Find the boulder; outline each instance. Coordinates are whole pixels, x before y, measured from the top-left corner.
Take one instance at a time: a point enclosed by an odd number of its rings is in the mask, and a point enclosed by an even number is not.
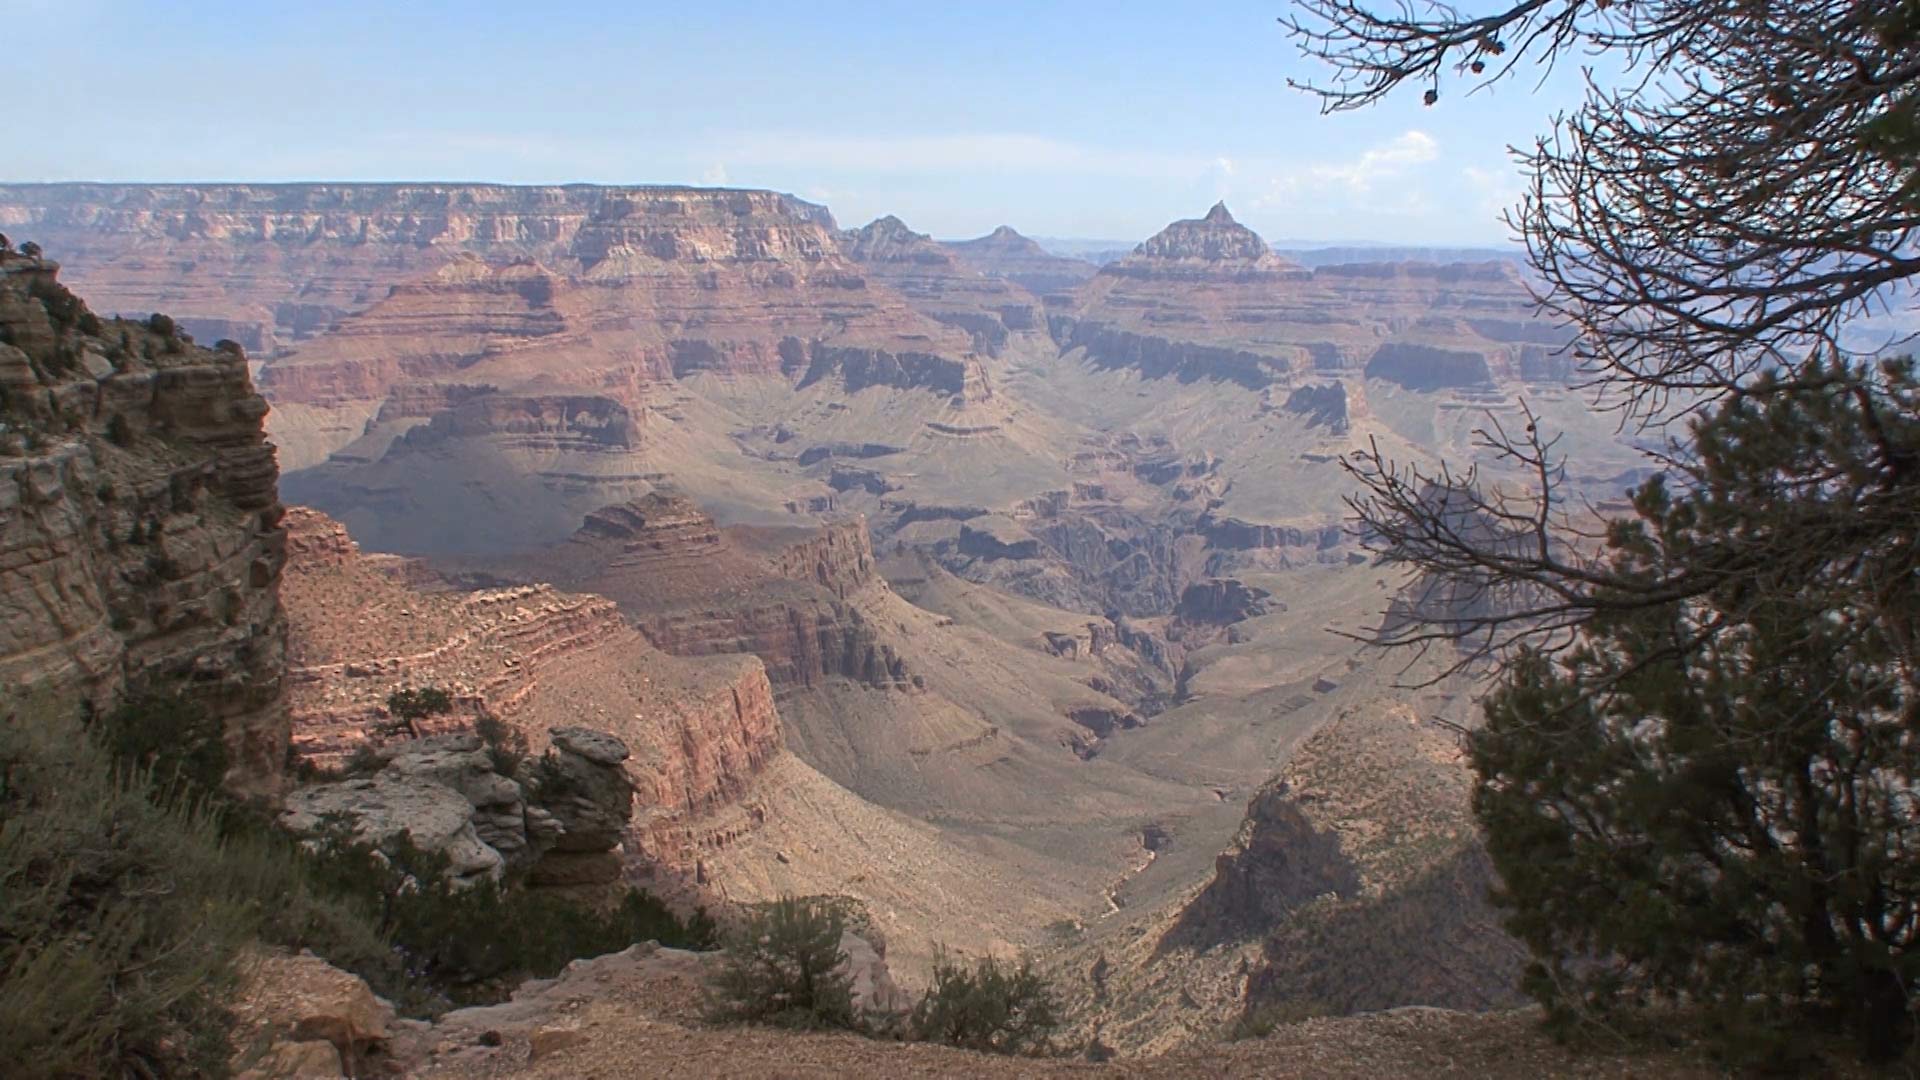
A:
[[[535,801],[558,821],[563,830],[555,844],[556,853],[606,852],[618,845],[632,816],[633,784],[621,765],[631,754],[624,743],[607,733],[576,727],[551,729],[551,752],[540,761]]]
[[[499,853],[508,864],[523,865],[537,860],[543,846],[557,836],[557,831],[545,827],[551,816],[542,814],[541,823],[531,822],[523,790],[517,782],[496,772],[491,758],[478,736],[461,733],[407,741],[394,750],[382,774],[432,782],[461,793],[471,806],[474,828],[479,839]]]
[[[373,777],[322,784],[296,790],[287,797],[280,822],[294,832],[311,836],[320,834],[331,819],[347,822],[357,837],[380,846],[406,835],[421,850],[444,853],[449,860],[448,876],[460,885],[501,878],[505,861],[500,852],[481,841],[475,827],[473,806],[463,794],[429,777],[384,771]]]
[[[333,1044],[323,1039],[294,1042],[275,1042],[256,1063],[236,1074],[238,1080],[335,1080],[347,1075],[339,1052]]]
[[[243,1076],[273,1077],[350,1076],[365,1059],[384,1050],[396,1016],[392,1006],[374,994],[364,981],[305,951],[297,955],[261,953],[249,963],[236,1010],[253,1045],[267,1044],[266,1054],[248,1063]]]

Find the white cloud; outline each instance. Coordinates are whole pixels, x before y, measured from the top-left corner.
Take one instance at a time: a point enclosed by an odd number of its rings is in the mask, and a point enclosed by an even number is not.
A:
[[[1419,166],[1431,163],[1440,158],[1440,144],[1429,133],[1410,129],[1381,144],[1368,148],[1355,158],[1343,161],[1315,163],[1283,169],[1271,178],[1268,191],[1256,200],[1256,207],[1283,207],[1306,195],[1326,196],[1338,200],[1374,195],[1379,188],[1407,178]],[[1425,206],[1425,197],[1416,189],[1404,189],[1395,197],[1396,212],[1420,212]]]
[[[729,175],[725,164],[716,162],[701,173],[701,183],[711,186],[726,186],[729,181]]]

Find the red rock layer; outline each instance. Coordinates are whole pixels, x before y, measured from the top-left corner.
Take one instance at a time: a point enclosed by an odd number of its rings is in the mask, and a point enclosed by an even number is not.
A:
[[[763,665],[751,657],[734,656],[694,662],[664,655],[624,621],[611,600],[534,585],[482,590],[424,589],[394,573],[391,560],[361,555],[341,525],[314,510],[295,506],[288,512],[290,557],[283,591],[291,626],[288,682],[296,748],[317,760],[336,760],[387,724],[383,701],[393,690],[409,686],[440,686],[455,696],[458,708],[446,725],[460,728],[484,710],[526,731],[537,747],[550,726],[575,724],[609,731],[626,741],[635,753],[628,766],[637,789],[636,841],[652,857],[681,850],[699,818],[740,798],[781,747],[781,727]]]

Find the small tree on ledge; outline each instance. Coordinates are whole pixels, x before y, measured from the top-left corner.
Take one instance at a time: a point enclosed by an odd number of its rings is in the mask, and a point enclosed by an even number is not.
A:
[[[453,706],[453,698],[445,689],[429,686],[398,690],[389,695],[386,704],[389,712],[413,737],[420,737],[422,733],[420,723],[430,717],[449,713]]]

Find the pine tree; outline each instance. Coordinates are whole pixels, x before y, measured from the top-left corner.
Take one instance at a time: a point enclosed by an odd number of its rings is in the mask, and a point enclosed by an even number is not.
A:
[[[1846,1034],[1873,1057],[1893,1057],[1914,1042],[1920,912],[1920,411],[1911,361],[1873,371],[1830,363],[1788,385],[1767,377],[1693,426],[1696,459],[1676,491],[1659,478],[1636,491],[1635,517],[1612,523],[1604,560],[1608,578],[1630,592],[1638,582],[1685,582],[1684,596],[1661,603],[1600,603],[1570,651],[1525,654],[1503,670],[1470,747],[1478,779],[1475,807],[1505,886],[1495,899],[1511,910],[1510,928],[1535,954],[1527,986],[1560,1020],[1625,1004],[1663,1000],[1698,1012],[1724,1048],[1741,1057],[1803,1051],[1807,1032]]]

